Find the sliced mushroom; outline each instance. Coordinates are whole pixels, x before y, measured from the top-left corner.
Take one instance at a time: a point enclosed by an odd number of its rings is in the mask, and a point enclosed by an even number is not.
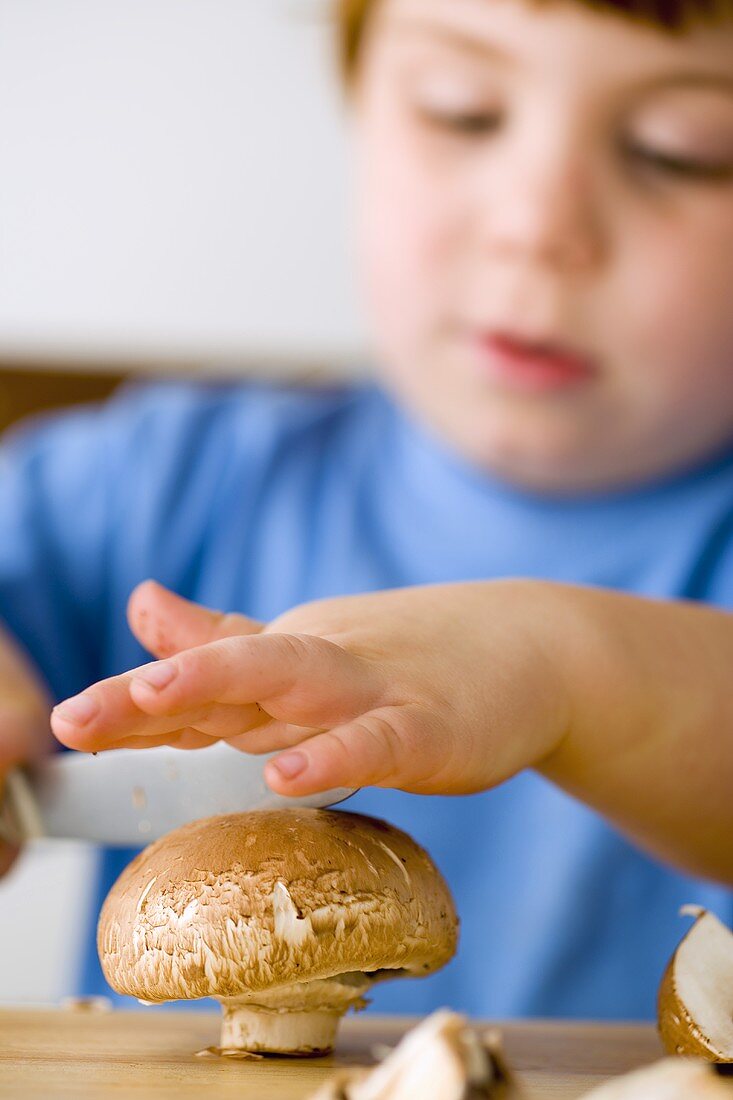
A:
[[[678,1057],[665,1059],[645,1068],[612,1080],[586,1094],[583,1100],[733,1100],[733,1080],[718,1076],[711,1065],[699,1060]]]
[[[320,1090],[311,1100],[451,1100],[519,1100],[520,1092],[503,1059],[498,1036],[494,1033],[481,1037],[469,1026],[465,1017],[443,1010],[433,1014],[408,1033],[380,1065],[368,1072],[358,1071],[336,1077]]]
[[[332,1048],[339,1020],[348,1009],[362,1007],[372,982],[389,976],[423,976],[445,964],[456,950],[457,918],[447,886],[427,854],[405,834],[377,820],[341,812],[289,809],[232,815],[191,823],[152,844],[125,869],[107,897],[99,922],[98,949],[105,976],[114,989],[149,1003],[207,997],[219,999],[224,1013],[220,1045],[223,1050],[299,1054],[324,1053]]]
[[[681,912],[696,918],[694,924],[684,937],[672,957],[661,982],[658,998],[658,1026],[665,1047],[669,1053],[692,1055],[719,1062],[733,1062],[733,933],[710,912],[695,906],[686,906]]]

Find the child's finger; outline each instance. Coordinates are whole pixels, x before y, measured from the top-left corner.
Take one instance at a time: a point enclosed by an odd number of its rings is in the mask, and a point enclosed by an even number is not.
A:
[[[429,791],[431,779],[441,771],[446,761],[446,740],[418,707],[387,707],[364,714],[354,721],[312,737],[268,762],[265,772],[267,782],[277,793],[292,796],[302,796],[337,787],[385,786]]]
[[[108,746],[124,736],[140,732],[153,736],[158,733],[166,733],[180,725],[168,719],[153,723],[132,701],[129,694],[129,672],[97,682],[77,695],[62,701],[54,707],[51,716],[51,727],[56,738],[70,748],[95,751]],[[140,731],[139,726],[145,722],[145,731]]]
[[[249,704],[257,702],[273,717],[309,726],[324,726],[339,724],[382,702],[383,688],[374,665],[331,642],[311,635],[272,634],[226,639],[183,652],[163,662],[145,666],[131,675],[130,694],[135,704],[150,715],[174,715],[184,713],[212,700],[228,704]]]
[[[68,747],[84,751],[96,751],[113,746],[125,737],[134,735],[151,737],[166,735],[181,726],[181,721],[170,717],[152,718],[134,705],[129,695],[129,673],[102,681],[76,696],[64,701],[54,708],[51,717],[51,727],[56,738]]]
[[[256,755],[265,754],[295,746],[308,739],[322,732],[322,728],[307,727],[285,722],[270,720],[250,729],[238,736],[227,738],[228,743],[233,747],[250,754]]]
[[[184,750],[197,750],[210,747],[221,739],[203,734],[199,731],[190,727],[185,727],[164,736],[148,738],[144,737],[131,737],[123,739],[112,751],[119,749],[133,749],[137,750],[163,746],[173,747]]]
[[[163,738],[156,743],[168,743],[168,736],[183,726],[197,727],[201,732],[219,739],[237,735],[268,718],[257,705],[232,707],[209,702],[176,716],[150,716],[135,705],[130,696],[131,672],[98,683],[72,699],[65,701],[55,708],[51,717],[52,729],[57,739],[69,747],[85,751],[94,751],[119,746],[122,741],[130,737],[143,738]]]
[[[263,624],[240,614],[228,614],[206,608],[179,596],[153,580],[147,580],[136,587],[129,599],[127,613],[129,625],[137,638],[148,651],[161,658],[229,636],[246,635],[260,632]]]
[[[130,745],[125,747],[138,747],[141,743],[154,741],[158,744],[178,745],[177,738],[182,728],[196,734],[196,747],[222,740],[231,741],[248,736],[249,732],[261,723],[269,721],[269,717],[256,705],[235,707],[221,704],[214,704],[173,717],[169,723],[172,728],[164,734],[145,734],[141,731],[124,738],[125,742],[130,738],[135,739],[135,746]],[[119,737],[115,742],[115,747],[121,747],[123,738]],[[145,715],[145,721],[150,720]]]
[[[198,750],[210,747],[221,739],[219,737],[206,735],[196,728],[190,727],[186,727],[177,732],[170,744],[175,748],[186,751],[193,750]]]
[[[174,730],[170,734],[146,737],[142,736],[132,736],[123,738],[116,742],[93,750],[95,754],[99,753],[114,752],[125,749],[146,750],[170,745],[170,739],[176,735]]]

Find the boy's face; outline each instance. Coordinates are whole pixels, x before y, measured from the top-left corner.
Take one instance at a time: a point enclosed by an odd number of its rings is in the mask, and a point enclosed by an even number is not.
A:
[[[360,246],[376,347],[394,391],[467,456],[519,484],[559,491],[618,485],[655,476],[703,458],[733,437],[733,19],[676,36],[561,1],[543,7],[516,0],[382,0],[375,13],[356,89]]]

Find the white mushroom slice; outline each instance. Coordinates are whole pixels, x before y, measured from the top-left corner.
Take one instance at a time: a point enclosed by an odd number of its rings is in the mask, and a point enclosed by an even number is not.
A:
[[[733,1100],[733,1083],[717,1075],[709,1064],[696,1060],[680,1058],[667,1058],[648,1067],[612,1080],[586,1094],[583,1100]]]
[[[363,1007],[370,984],[389,975],[424,976],[446,963],[455,952],[458,922],[448,888],[426,853],[405,834],[377,820],[347,813],[294,808],[225,816],[192,823],[153,843],[130,864],[110,891],[99,920],[98,946],[104,974],[113,988],[148,1003],[207,997],[219,999],[223,1010],[221,1049],[293,1054],[324,1053],[332,1048],[339,1020],[347,1010]]]
[[[661,1036],[668,1053],[696,1055],[714,1061],[733,1062],[733,933],[711,913],[698,907],[688,906],[683,909],[683,914],[695,916],[695,922],[679,944],[667,968],[660,987],[658,999],[658,1022]]]
[[[518,1086],[503,1063],[495,1035],[483,1040],[471,1029],[463,1016],[444,1010],[435,1013],[409,1032],[380,1065],[367,1073],[359,1072],[336,1077],[311,1100],[450,1100],[509,1100],[520,1096]]]

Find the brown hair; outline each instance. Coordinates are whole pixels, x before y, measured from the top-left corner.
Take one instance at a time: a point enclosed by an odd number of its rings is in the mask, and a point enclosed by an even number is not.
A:
[[[613,12],[628,18],[633,18],[671,32],[681,32],[696,20],[714,18],[729,10],[729,0],[579,0],[583,5],[602,11]],[[352,77],[356,69],[367,20],[379,0],[336,0],[336,17],[342,68],[347,78]]]

